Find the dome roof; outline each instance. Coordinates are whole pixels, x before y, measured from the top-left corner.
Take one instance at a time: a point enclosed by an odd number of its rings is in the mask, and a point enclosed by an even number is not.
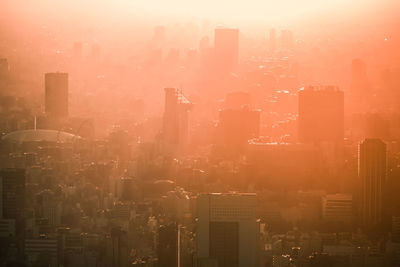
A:
[[[27,130],[15,131],[7,134],[2,137],[2,141],[7,141],[15,143],[32,142],[55,142],[68,143],[72,142],[77,139],[81,139],[81,137],[76,135],[65,132],[54,130],[37,129],[39,130]]]

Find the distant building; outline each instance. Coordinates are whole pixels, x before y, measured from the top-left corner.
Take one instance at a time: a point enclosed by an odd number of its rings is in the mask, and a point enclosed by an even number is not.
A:
[[[14,237],[16,234],[16,229],[15,220],[13,219],[1,219],[0,217],[0,238],[5,238]]]
[[[62,118],[68,116],[68,73],[45,73],[45,111],[46,115],[56,118]]]
[[[168,225],[160,225],[158,233],[158,246],[157,250],[158,264],[157,266],[162,266],[179,267],[180,258],[179,260],[180,253],[178,251],[180,247],[179,241],[180,243],[179,236],[179,227],[176,223],[172,223]]]
[[[205,259],[218,260],[218,267],[247,267],[258,266],[258,252],[259,246],[258,239],[259,227],[256,218],[256,213],[257,201],[256,194],[224,194],[217,193],[213,194],[207,194],[199,195],[197,202],[198,215],[197,232],[197,259],[203,263]]]
[[[47,266],[54,267],[58,266],[58,244],[57,239],[51,239],[44,238],[40,239],[25,239],[25,254],[28,260],[29,266]]]
[[[322,198],[322,215],[324,222],[329,222],[351,224],[353,216],[353,206],[352,195],[346,194],[329,194]]]
[[[299,141],[305,143],[336,142],[342,142],[344,137],[344,92],[333,86],[324,86],[322,87],[311,86],[299,91],[298,96],[299,97],[298,108],[299,115],[298,122],[298,129]]]
[[[215,55],[216,71],[224,74],[228,74],[232,73],[237,72],[238,67],[239,55],[239,29],[223,28],[216,28],[214,34],[214,51]]]
[[[361,185],[360,189],[361,197],[361,214],[362,224],[367,227],[377,226],[382,220],[383,196],[383,191],[386,175],[386,145],[381,139],[365,139],[359,146],[358,173]]]
[[[191,104],[187,98],[178,89],[172,88],[165,88],[165,105],[163,123],[163,140],[166,145],[175,146],[181,146],[187,144],[188,140],[188,112],[191,106]]]
[[[230,146],[241,146],[247,144],[248,140],[259,137],[260,121],[260,110],[252,110],[246,107],[239,109],[229,109],[221,110],[219,116],[219,125],[221,136],[221,143]]]
[[[0,202],[0,217],[4,219],[17,219],[21,217],[23,212],[25,199],[25,169],[5,168],[0,170],[0,191],[1,195]]]
[[[392,241],[398,243],[400,243],[400,216],[396,215],[398,216],[392,216]]]

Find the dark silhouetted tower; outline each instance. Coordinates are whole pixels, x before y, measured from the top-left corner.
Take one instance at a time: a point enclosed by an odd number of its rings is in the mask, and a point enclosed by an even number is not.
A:
[[[361,197],[361,214],[362,224],[368,228],[379,225],[382,220],[382,211],[383,191],[386,175],[386,145],[381,139],[366,139],[359,145],[358,168],[358,173],[361,185],[360,189]]]
[[[298,106],[299,115],[298,122],[298,129],[299,141],[305,143],[334,142],[342,142],[344,137],[344,93],[337,88],[332,86],[318,87],[310,86],[302,90],[300,90],[298,94],[299,99]]]
[[[239,54],[239,29],[221,28],[216,28],[214,35],[214,42],[215,56],[216,70],[223,74],[228,74],[237,71],[238,66]]]
[[[179,255],[178,251],[179,247],[179,231],[177,223],[172,223],[168,225],[161,225],[159,229],[159,239],[157,252],[158,260],[158,266],[163,266],[178,267],[179,260],[178,259]]]
[[[25,195],[25,169],[6,168],[8,169],[0,169],[0,189],[1,195],[0,212],[1,218],[8,219],[17,219],[21,217],[23,212]]]
[[[68,73],[45,73],[45,109],[46,115],[57,118],[68,117]]]

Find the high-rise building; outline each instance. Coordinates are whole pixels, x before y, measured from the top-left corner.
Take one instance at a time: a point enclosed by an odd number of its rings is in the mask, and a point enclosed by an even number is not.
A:
[[[235,147],[239,146],[246,145],[249,139],[257,138],[259,137],[260,119],[260,110],[254,110],[250,109],[247,107],[239,109],[226,109],[220,111],[219,120],[219,124],[221,135],[222,143],[226,145]]]
[[[31,265],[48,266],[53,267],[58,266],[58,245],[56,239],[51,239],[42,237],[44,238],[38,239],[26,239],[24,246],[25,254],[27,257],[28,262],[31,267]]]
[[[353,204],[352,195],[348,194],[329,194],[322,198],[322,217],[325,222],[331,222],[338,223],[351,224],[353,217]]]
[[[298,104],[298,111],[299,115],[298,122],[298,131],[299,141],[305,143],[334,142],[342,142],[344,137],[344,92],[333,86],[324,86],[320,87],[314,86],[310,86],[299,91],[298,95],[299,99]]]
[[[239,54],[239,29],[223,28],[216,28],[214,34],[214,46],[215,56],[216,70],[221,73],[226,74],[232,73],[237,71],[238,66]]]
[[[383,191],[386,175],[386,145],[381,139],[366,139],[359,145],[358,166],[358,173],[360,181],[361,205],[361,214],[362,224],[367,227],[377,226],[382,221]]]
[[[258,241],[259,227],[256,218],[256,211],[257,203],[256,194],[227,194],[216,193],[212,194],[200,194],[197,200],[198,218],[196,244],[197,242],[197,258],[200,262],[206,259],[217,260],[219,267],[248,267],[257,266],[258,262]]]
[[[46,115],[56,118],[68,117],[68,73],[56,73],[45,73],[45,109]]]
[[[172,223],[168,225],[161,225],[158,232],[159,236],[157,252],[158,260],[158,266],[163,266],[178,267],[180,261],[179,256],[179,241],[180,243],[179,236],[179,227],[176,223]]]
[[[1,218],[8,219],[17,219],[21,217],[23,212],[24,207],[25,191],[25,169],[6,168],[8,169],[0,169],[0,190],[1,196],[0,201],[0,214]]]
[[[187,143],[188,139],[188,111],[190,108],[191,104],[187,98],[178,89],[172,88],[165,88],[165,106],[163,122],[163,134],[164,142],[169,145],[183,145]]]

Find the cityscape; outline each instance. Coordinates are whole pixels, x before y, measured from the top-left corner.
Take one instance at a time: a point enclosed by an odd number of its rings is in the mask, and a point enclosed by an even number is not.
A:
[[[400,2],[389,0],[226,1],[142,0],[2,0],[0,4],[0,266],[67,267],[332,267],[400,267]]]

